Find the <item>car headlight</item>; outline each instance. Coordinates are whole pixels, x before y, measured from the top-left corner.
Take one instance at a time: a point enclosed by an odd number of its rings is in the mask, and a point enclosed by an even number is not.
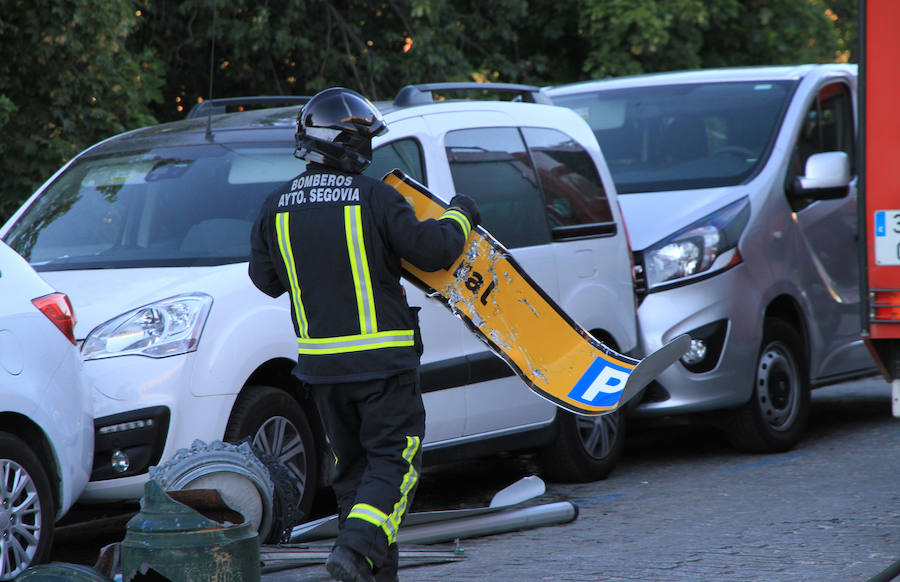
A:
[[[212,303],[212,297],[202,293],[191,293],[176,296],[143,306],[123,314],[98,326],[89,333],[82,346],[82,357],[87,360],[127,355],[139,355],[158,358],[187,353],[196,350]]]
[[[750,212],[749,199],[745,197],[709,215],[645,250],[643,254],[643,258],[648,290],[683,282],[692,278],[706,276],[725,269],[741,262],[741,258],[737,248],[739,237],[748,223]]]

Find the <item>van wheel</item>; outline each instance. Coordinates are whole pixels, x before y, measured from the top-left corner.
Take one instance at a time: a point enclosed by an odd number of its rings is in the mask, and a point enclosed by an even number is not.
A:
[[[556,437],[551,444],[539,450],[538,461],[542,468],[544,476],[549,480],[559,482],[589,482],[604,479],[609,475],[622,453],[625,442],[625,414],[620,410],[600,416],[585,416],[573,414],[559,409],[556,420]]]
[[[315,495],[318,479],[315,442],[305,414],[296,400],[283,390],[269,386],[250,386],[238,399],[231,414],[224,437],[226,441],[236,442],[249,437],[251,446],[276,459],[288,470],[290,484],[296,488],[296,495],[276,492],[276,499],[298,499],[296,508],[275,508],[286,515],[275,516],[275,521],[286,528],[296,524],[284,523],[284,518],[293,515],[301,515],[308,519]],[[276,487],[284,485],[285,479],[276,479]]]
[[[0,580],[12,580],[28,567],[46,561],[51,549],[56,510],[48,474],[38,457],[20,438],[8,433],[0,433]]]
[[[790,449],[799,442],[808,422],[810,407],[810,391],[801,357],[804,352],[801,338],[793,328],[781,320],[768,317],[764,323],[763,340],[757,363],[753,394],[750,401],[736,411],[729,436],[732,444],[740,452],[761,453],[783,452]]]

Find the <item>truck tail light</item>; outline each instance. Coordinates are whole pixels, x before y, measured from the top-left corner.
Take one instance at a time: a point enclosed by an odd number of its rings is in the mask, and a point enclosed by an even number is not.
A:
[[[895,322],[900,323],[900,290],[889,289],[891,290],[872,290],[869,297],[870,313],[870,319],[875,322]]]

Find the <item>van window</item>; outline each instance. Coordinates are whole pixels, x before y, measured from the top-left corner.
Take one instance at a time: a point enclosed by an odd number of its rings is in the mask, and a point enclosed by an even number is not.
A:
[[[509,248],[547,244],[550,240],[550,232],[536,175],[521,135],[517,128],[478,128],[448,132],[445,138],[445,147],[456,192],[472,197],[478,204],[483,226],[503,244]]]
[[[740,184],[751,178],[765,163],[796,82],[792,81],[748,82],[717,82],[635,87],[594,91],[552,97],[555,104],[571,108],[584,117],[595,133],[619,194],[730,186]]]
[[[553,235],[555,239],[589,234],[582,229],[564,228],[589,225],[607,225],[615,232],[612,215],[607,196],[593,159],[576,141],[561,131],[543,128],[523,128],[523,134],[537,172],[547,205],[547,214],[553,227]]]
[[[792,171],[792,175],[803,175],[807,158],[816,153],[842,151],[849,156],[851,172],[855,174],[855,126],[851,94],[846,84],[837,82],[830,84],[822,88],[807,113],[795,147]]]
[[[411,138],[407,138],[388,143],[380,146],[374,150],[372,163],[363,173],[374,178],[381,179],[389,172],[395,169],[400,169],[408,176],[427,186],[424,168],[421,146],[417,140]]]

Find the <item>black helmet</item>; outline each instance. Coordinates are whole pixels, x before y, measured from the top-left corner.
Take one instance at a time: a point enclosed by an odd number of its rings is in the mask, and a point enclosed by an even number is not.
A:
[[[295,157],[330,166],[343,171],[358,173],[365,169],[372,161],[371,141],[373,137],[386,132],[387,127],[377,109],[368,99],[356,92],[345,88],[338,87],[325,90],[312,97],[302,108],[297,119]]]

